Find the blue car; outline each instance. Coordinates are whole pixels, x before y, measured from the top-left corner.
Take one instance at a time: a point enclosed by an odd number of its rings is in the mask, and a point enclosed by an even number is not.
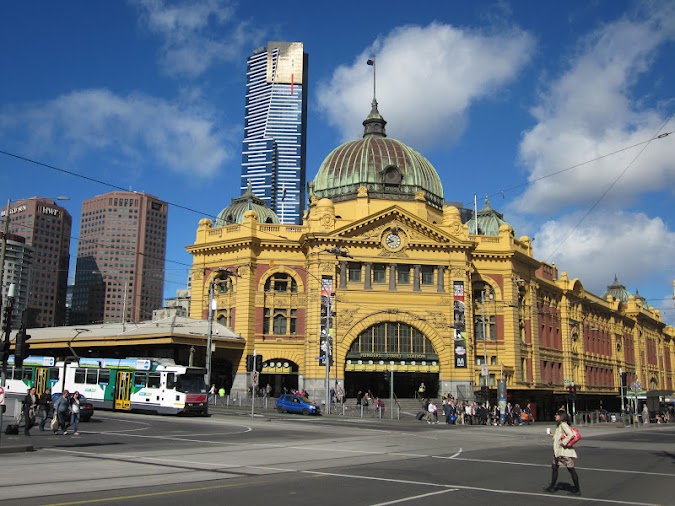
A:
[[[293,394],[284,394],[276,401],[276,410],[280,413],[299,413],[305,415],[321,415],[320,408],[311,403],[309,399]]]

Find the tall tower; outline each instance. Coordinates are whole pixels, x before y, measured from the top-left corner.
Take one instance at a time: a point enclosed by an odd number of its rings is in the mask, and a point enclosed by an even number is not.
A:
[[[137,322],[151,319],[153,310],[162,307],[168,211],[167,203],[151,195],[134,192],[111,192],[83,202],[71,315],[71,324],[85,324],[97,322]]]
[[[303,50],[303,44],[298,42],[269,42],[267,48],[259,48],[248,58],[245,113],[245,135],[243,143],[241,194],[245,191],[250,182],[255,195],[265,201],[266,205],[276,213],[282,223],[301,223],[305,202],[307,115],[307,82],[308,56]]]
[[[53,200],[39,197],[17,201],[2,213],[4,218],[9,220],[9,233],[25,238],[25,244],[32,248],[32,264],[30,268],[25,318],[28,328],[41,327],[61,326],[65,324],[65,306],[70,256],[69,252],[72,223],[72,217],[66,209],[56,204]],[[7,293],[4,286],[3,293]]]

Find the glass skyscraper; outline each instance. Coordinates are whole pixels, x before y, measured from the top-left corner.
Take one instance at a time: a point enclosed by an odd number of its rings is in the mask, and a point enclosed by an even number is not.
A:
[[[307,109],[307,75],[308,57],[301,42],[269,42],[267,47],[258,49],[248,58],[245,113],[245,136],[243,142],[241,188],[242,193],[247,189],[249,182],[255,195],[263,200],[278,216],[282,223],[300,223],[305,205]]]

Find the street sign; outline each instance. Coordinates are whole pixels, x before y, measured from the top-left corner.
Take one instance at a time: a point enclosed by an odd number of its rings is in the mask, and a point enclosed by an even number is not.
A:
[[[481,375],[485,377],[486,375],[487,377],[489,373],[488,366],[488,365],[484,364],[481,369]]]
[[[570,385],[570,380],[568,378],[564,378],[564,386],[567,387]]]
[[[259,374],[256,370],[256,372],[253,372],[252,379],[252,381],[254,385],[258,385],[259,381]]]
[[[2,387],[0,387],[0,405],[4,405],[5,403],[5,389]]]

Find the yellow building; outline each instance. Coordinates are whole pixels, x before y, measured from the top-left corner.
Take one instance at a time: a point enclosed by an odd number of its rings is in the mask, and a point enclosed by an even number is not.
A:
[[[207,318],[210,287],[218,270],[230,271],[215,285],[215,318],[246,339],[246,349],[233,364],[227,350],[216,348],[213,357],[213,381],[244,392],[249,385],[245,356],[256,351],[265,361],[259,384],[270,384],[277,395],[285,388],[305,388],[313,399],[325,399],[327,373],[320,359],[327,341],[333,352],[329,385],[340,384],[352,399],[359,390],[388,398],[391,377],[397,397],[412,397],[423,381],[430,396],[445,394],[472,399],[485,385],[494,399],[499,380],[503,378],[511,402],[533,401],[542,406],[558,402],[574,384],[579,407],[599,407],[601,399],[608,409],[619,404],[620,369],[628,373],[628,384],[638,381],[647,389],[673,389],[675,380],[674,329],[663,324],[660,314],[637,296],[600,297],[585,291],[582,282],[535,258],[529,237],[516,237],[512,228],[487,202],[478,215],[446,204],[438,172],[421,154],[387,135],[375,101],[365,122],[363,139],[340,145],[326,157],[309,189],[310,200],[302,225],[284,225],[250,190],[223,210],[214,224],[209,218],[200,220],[194,244],[186,248],[193,256],[191,318]]]

